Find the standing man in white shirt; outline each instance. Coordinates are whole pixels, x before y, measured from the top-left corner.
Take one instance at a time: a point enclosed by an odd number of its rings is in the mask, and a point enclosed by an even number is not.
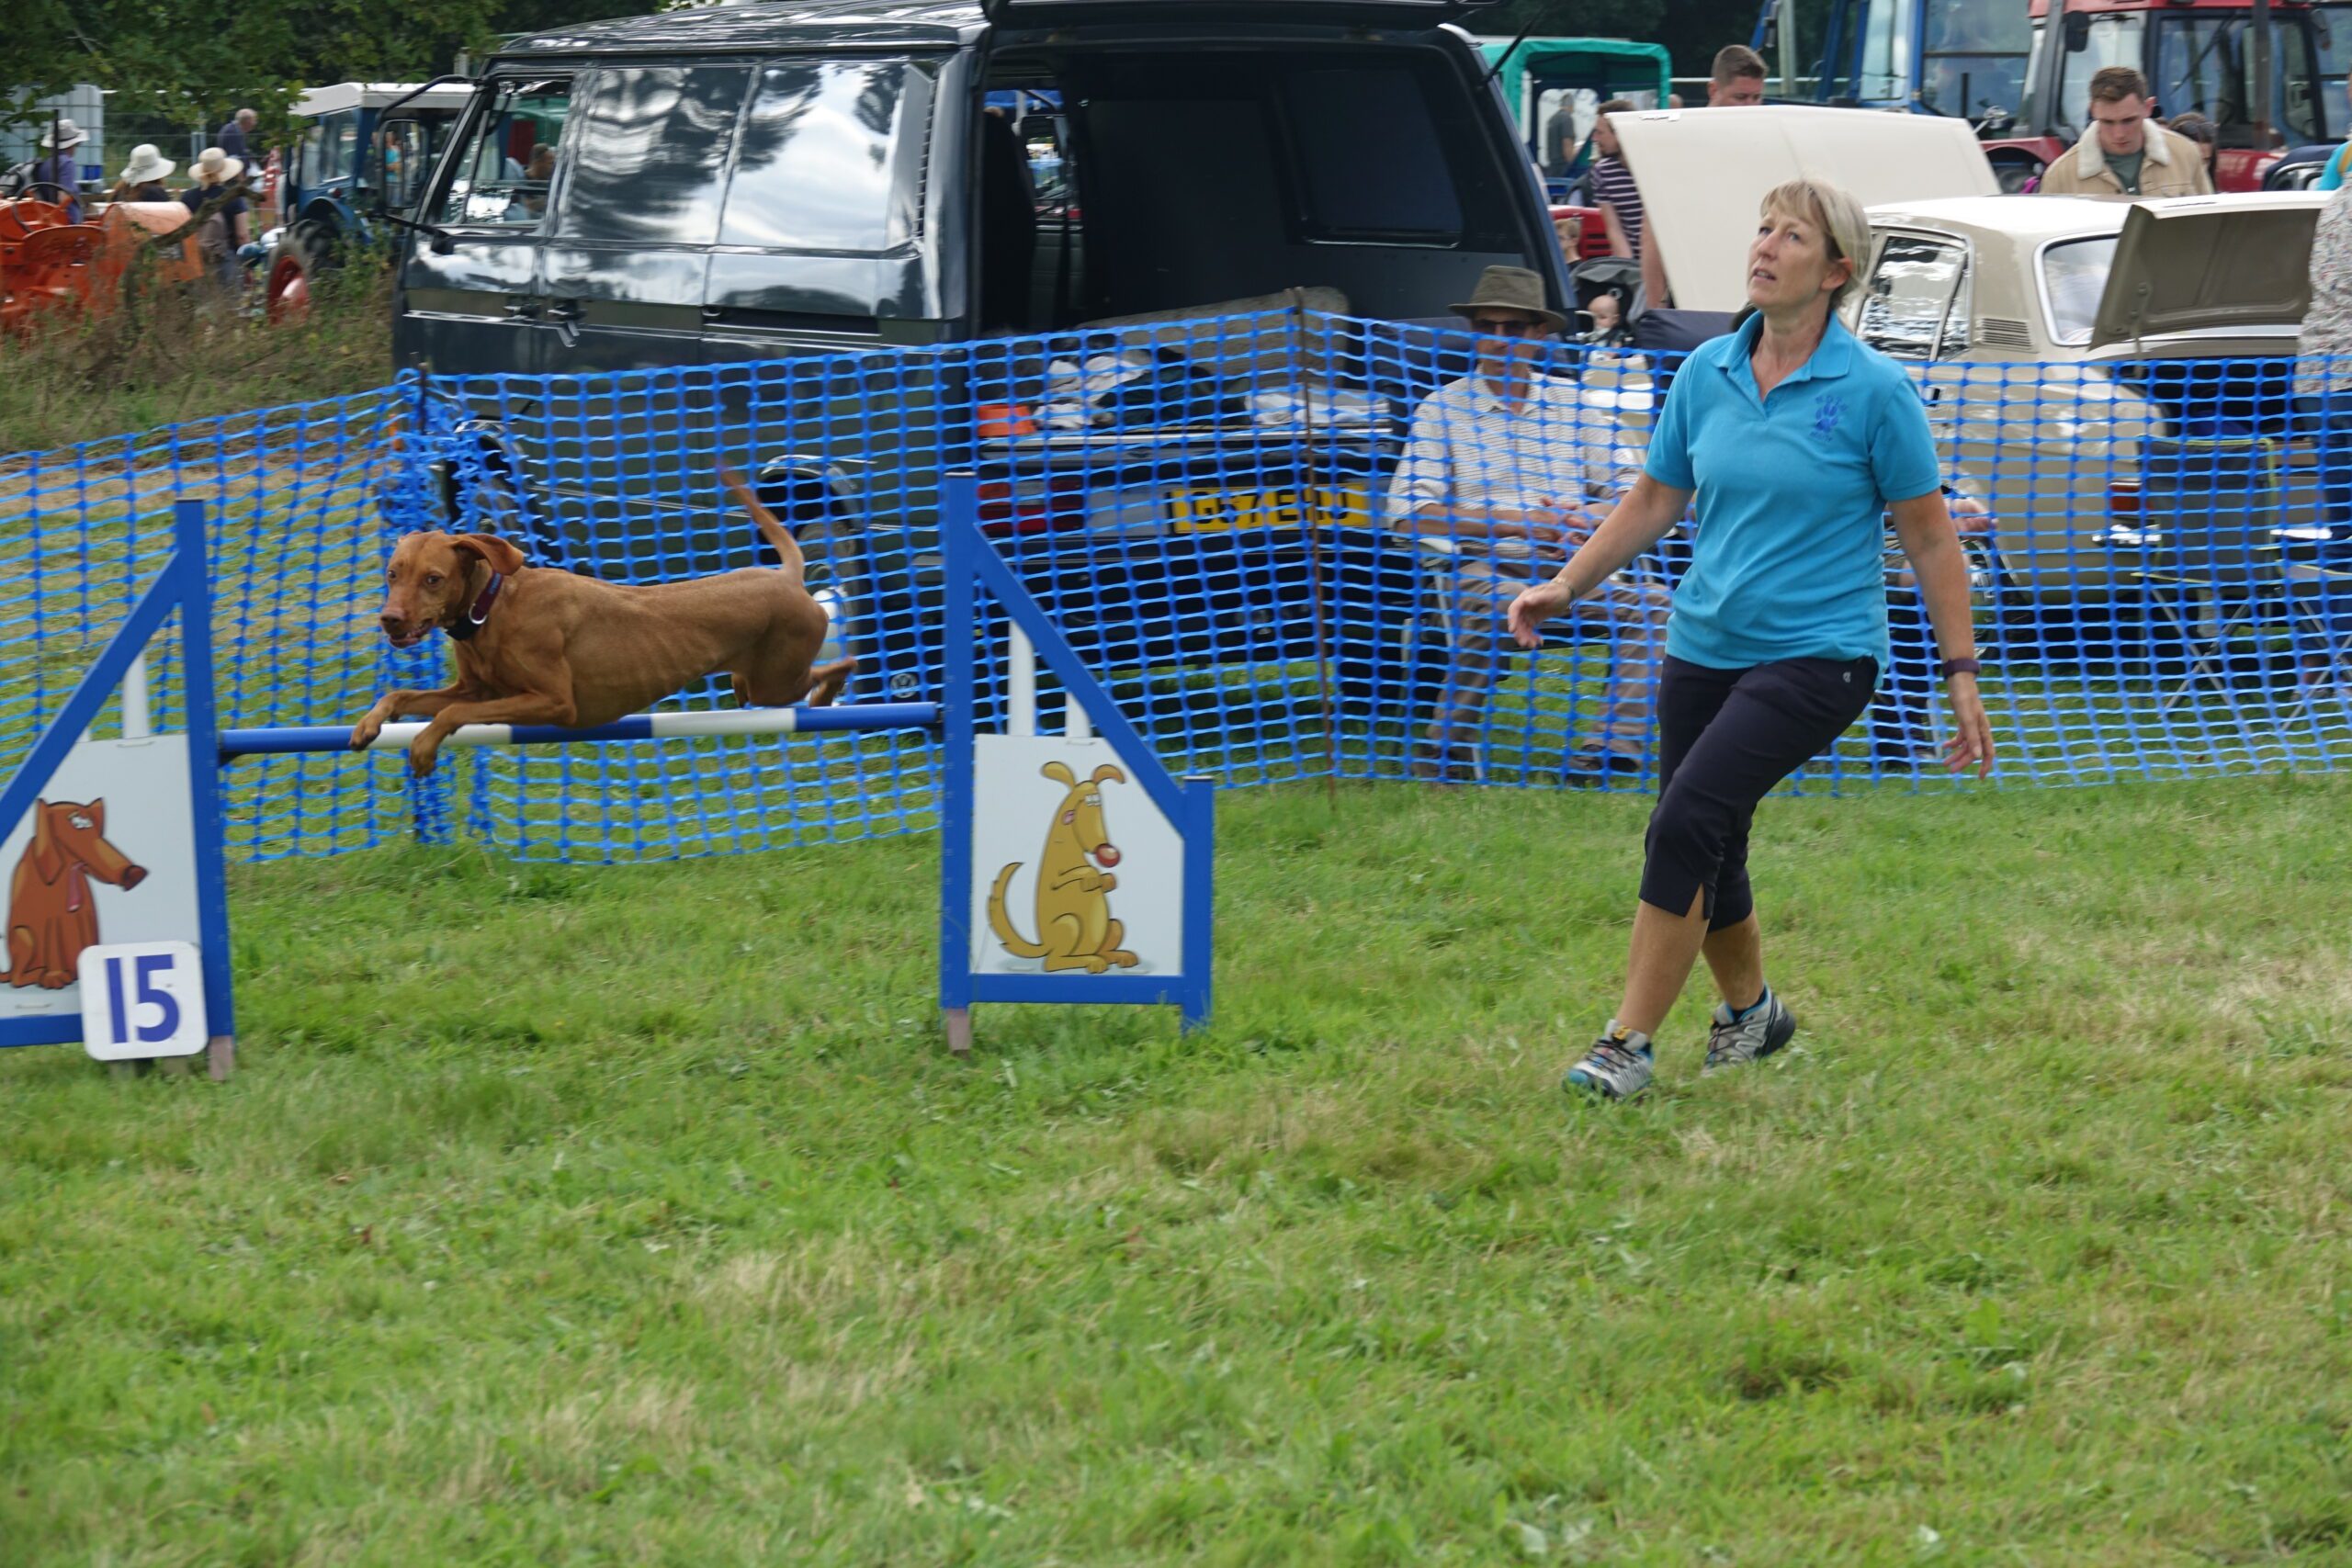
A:
[[[1481,337],[1474,373],[1441,387],[1419,405],[1385,499],[1388,525],[1413,535],[1430,557],[1449,660],[1447,677],[1413,765],[1417,776],[1444,780],[1473,775],[1475,740],[1510,637],[1502,614],[1516,592],[1556,570],[1616,502],[1617,418],[1588,406],[1575,382],[1539,373],[1542,358],[1566,321],[1546,303],[1542,277],[1529,269],[1497,265],[1485,270],[1471,300],[1453,307]],[[1606,631],[1613,657],[1595,739],[1569,756],[1565,775],[1574,784],[1639,776],[1650,750],[1655,683],[1671,600],[1666,589],[1628,573],[1614,576],[1585,602],[1589,622]]]

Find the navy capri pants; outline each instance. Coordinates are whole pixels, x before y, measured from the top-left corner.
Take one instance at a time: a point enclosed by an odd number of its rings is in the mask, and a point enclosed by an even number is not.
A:
[[[1660,748],[1660,795],[1648,824],[1640,899],[1677,916],[1686,915],[1702,888],[1710,931],[1737,925],[1754,908],[1747,865],[1749,829],[1757,804],[1780,782],[1828,747],[1869,707],[1879,673],[1875,660],[1789,659],[1737,670],[1715,669],[1668,656],[1662,663],[1657,705]]]

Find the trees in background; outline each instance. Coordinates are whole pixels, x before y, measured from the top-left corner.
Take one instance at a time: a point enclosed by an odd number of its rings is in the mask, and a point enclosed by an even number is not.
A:
[[[447,69],[458,49],[480,50],[499,36],[661,9],[661,0],[293,0],[240,6],[187,0],[13,0],[6,70],[24,101],[87,81],[115,91],[124,117],[163,115],[213,122],[238,107],[253,107],[275,128],[288,103],[306,86],[347,80],[420,80]],[[1703,73],[1717,48],[1748,39],[1758,0],[1502,0],[1477,22],[1481,32],[1509,36],[1532,21],[1538,36],[1622,37],[1659,41],[1670,48],[1678,74]]]
[[[480,49],[499,35],[653,11],[659,0],[277,0],[250,6],[185,0],[14,0],[5,70],[21,103],[86,81],[114,92],[110,118],[165,117],[213,124],[242,106],[257,109],[267,131],[282,123],[286,106],[306,87],[333,82],[421,80],[448,69],[458,49]]]

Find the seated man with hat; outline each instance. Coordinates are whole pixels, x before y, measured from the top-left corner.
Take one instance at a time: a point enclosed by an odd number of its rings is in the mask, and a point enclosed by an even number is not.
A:
[[[1413,771],[1420,777],[1470,777],[1475,739],[1509,639],[1503,613],[1518,591],[1554,573],[1615,502],[1618,422],[1614,412],[1589,406],[1575,382],[1541,373],[1541,361],[1566,322],[1548,305],[1540,275],[1516,266],[1486,268],[1471,300],[1453,307],[1479,335],[1474,373],[1443,385],[1420,403],[1385,499],[1388,525],[1413,535],[1427,551],[1445,558],[1434,575],[1450,667]],[[1666,588],[1627,571],[1578,605],[1586,623],[1606,632],[1613,658],[1594,740],[1569,755],[1565,777],[1578,784],[1642,772],[1650,748],[1655,682],[1671,601]]]

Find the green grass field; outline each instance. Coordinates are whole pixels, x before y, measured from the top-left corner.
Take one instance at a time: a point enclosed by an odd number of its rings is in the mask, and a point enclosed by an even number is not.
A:
[[[1747,1075],[1698,1081],[1698,996],[1669,1023],[1659,1089],[1630,1107],[1568,1105],[1555,1078],[1614,998],[1644,807],[1637,798],[1384,788],[1241,791],[1224,801],[1217,1021],[1190,1041],[1159,1011],[982,1010],[971,1062],[944,1055],[932,1003],[936,840],[915,838],[665,866],[520,868],[474,852],[380,852],[234,874],[243,1069],[234,1082],[110,1078],[73,1052],[14,1052],[0,1073],[0,1560],[25,1564],[1506,1562],[2124,1563],[2352,1561],[2352,1211],[2346,1208],[2352,780],[2269,777],[2212,784],[1769,802],[1756,861],[1776,980],[1806,1020],[1799,1048]]]

